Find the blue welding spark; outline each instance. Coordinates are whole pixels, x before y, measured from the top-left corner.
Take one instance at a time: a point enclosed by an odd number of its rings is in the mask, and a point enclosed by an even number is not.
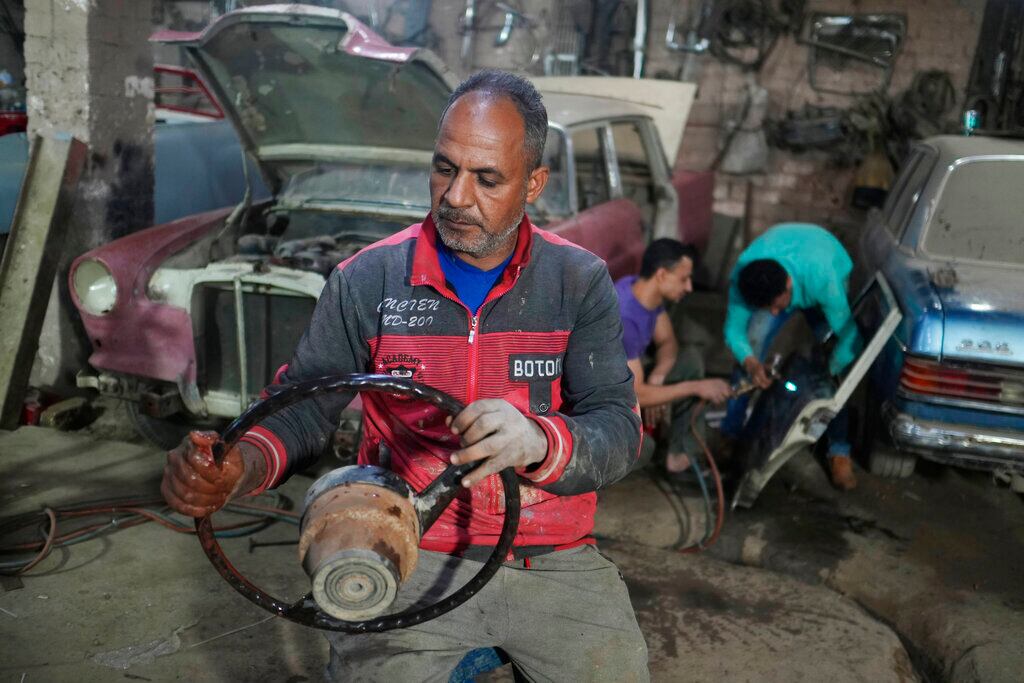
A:
[[[796,384],[791,381],[786,381],[784,385],[785,389],[790,392],[796,392],[798,388]]]

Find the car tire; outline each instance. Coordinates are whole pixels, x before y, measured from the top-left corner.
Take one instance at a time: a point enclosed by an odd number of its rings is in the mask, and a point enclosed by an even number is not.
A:
[[[880,448],[876,446],[871,452],[869,458],[869,469],[872,474],[885,478],[897,479],[908,478],[914,471],[918,456],[898,452],[887,448]]]
[[[167,418],[156,418],[141,412],[139,404],[134,401],[126,401],[126,407],[136,432],[150,443],[165,451],[169,451],[178,446],[191,430],[197,427],[178,414]]]

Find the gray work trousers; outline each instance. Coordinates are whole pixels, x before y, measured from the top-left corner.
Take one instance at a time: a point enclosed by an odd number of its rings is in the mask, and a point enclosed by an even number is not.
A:
[[[327,676],[332,681],[380,681],[391,683],[418,681],[446,681],[466,652],[481,647],[501,647],[511,658],[520,675],[531,681],[648,681],[647,648],[633,611],[626,586],[614,564],[589,545],[530,558],[530,569],[521,561],[507,562],[479,593],[446,615],[411,628],[364,635],[327,634],[331,647]],[[399,592],[397,608],[433,603],[462,585],[480,569],[482,563],[421,549],[416,570]]]

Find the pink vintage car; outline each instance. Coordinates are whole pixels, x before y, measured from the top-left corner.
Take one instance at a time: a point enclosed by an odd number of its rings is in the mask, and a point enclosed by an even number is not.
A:
[[[127,400],[139,431],[163,447],[177,443],[186,427],[237,417],[288,359],[307,322],[328,273],[336,264],[361,248],[424,217],[429,211],[428,176],[438,118],[456,81],[436,56],[426,51],[392,46],[348,14],[319,7],[285,5],[248,8],[224,15],[200,34],[161,34],[154,38],[184,46],[235,127],[245,149],[255,158],[273,199],[241,203],[144,230],[83,254],[72,265],[69,284],[94,350],[78,383]],[[615,277],[637,270],[642,249],[652,236],[677,236],[680,214],[658,123],[678,146],[693,87],[675,82],[617,79],[538,79],[551,119],[546,155],[552,178],[542,198],[529,212],[532,219],[604,257]]]

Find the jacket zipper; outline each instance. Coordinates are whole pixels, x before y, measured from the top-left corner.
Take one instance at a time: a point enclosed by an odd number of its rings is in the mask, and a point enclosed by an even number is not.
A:
[[[477,351],[479,344],[474,344],[479,320],[478,315],[472,313],[457,297],[450,294],[446,289],[441,287],[434,283],[431,283],[435,290],[443,297],[462,307],[467,313],[469,321],[468,344],[470,348],[470,363],[467,384],[467,405],[476,399],[477,383]]]
[[[467,392],[468,399],[467,403],[470,403],[476,399],[477,387],[478,343],[474,344],[476,334],[478,325],[478,315],[472,315],[468,337],[468,343],[470,347],[470,355],[469,372]]]
[[[469,354],[469,365],[467,395],[467,405],[476,400],[477,396],[478,353],[480,344],[476,339],[479,320],[479,308],[478,313],[471,316],[468,336]],[[482,483],[486,497],[486,508],[488,512],[497,511],[498,492],[495,484],[488,480]]]
[[[469,317],[469,329],[467,339],[469,350],[469,367],[467,387],[467,405],[476,400],[477,394],[478,356],[479,342],[475,343],[479,322],[479,315],[471,312],[458,298],[451,295],[443,288],[432,283],[434,287],[443,297],[452,301],[463,307]],[[496,510],[499,504],[498,491],[496,486],[490,482],[484,482],[487,498],[487,510]],[[517,267],[516,277],[512,284],[497,292],[492,292],[482,304],[481,308],[490,300],[498,298],[511,289],[522,269]]]

